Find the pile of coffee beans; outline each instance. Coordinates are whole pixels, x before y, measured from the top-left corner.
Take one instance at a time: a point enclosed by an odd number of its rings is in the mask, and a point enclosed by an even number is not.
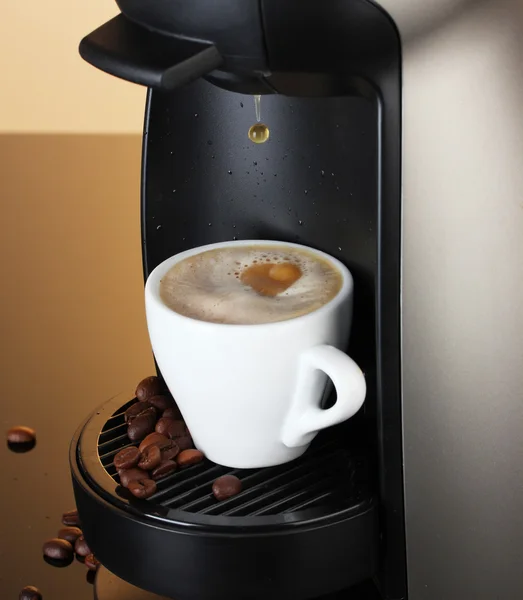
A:
[[[100,564],[89,548],[82,533],[78,511],[75,509],[65,512],[62,516],[62,523],[63,527],[58,531],[57,536],[46,541],[42,547],[44,559],[47,563],[57,567],[65,567],[71,564],[75,555],[77,560],[84,563],[88,570],[86,579],[90,584],[94,584],[94,577]],[[19,600],[42,600],[42,594],[35,586],[26,586],[20,591]]]
[[[136,402],[125,411],[125,421],[127,425],[127,435],[132,442],[140,442],[138,447],[128,446],[119,451],[114,458],[114,465],[120,478],[120,484],[137,498],[146,499],[154,495],[157,489],[156,482],[177,470],[197,464],[203,461],[205,457],[201,451],[195,449],[190,433],[174,400],[170,395],[165,385],[159,377],[151,376],[141,380],[136,389]],[[242,488],[241,482],[236,476],[228,475],[215,480],[212,489],[215,498],[220,501],[231,497],[241,492]]]
[[[62,514],[62,524],[65,526],[59,530],[56,538],[51,538],[43,544],[43,553],[46,560],[56,566],[66,566],[71,563],[75,555],[77,559],[84,563],[89,569],[95,571],[99,564],[87,544],[80,527],[80,522],[77,510],[72,510]]]
[[[157,490],[156,481],[170,474],[180,467],[188,466],[204,460],[204,456],[200,451],[193,449],[193,443],[189,432],[178,408],[160,378],[153,376],[143,379],[136,388],[137,402],[125,411],[125,421],[127,425],[127,435],[132,442],[140,442],[139,446],[129,446],[119,451],[114,458],[114,465],[120,477],[120,484],[136,497],[143,499],[151,497]],[[193,454],[190,462],[183,453],[189,449]]]

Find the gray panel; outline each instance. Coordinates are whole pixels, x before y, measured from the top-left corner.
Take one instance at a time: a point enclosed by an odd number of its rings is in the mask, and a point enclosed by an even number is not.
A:
[[[523,14],[521,0],[496,0],[492,2],[420,2],[416,0],[387,0],[380,2],[395,19],[402,33],[404,54],[403,342],[403,397],[409,596],[410,600],[512,600],[523,597],[523,473],[523,66]]]

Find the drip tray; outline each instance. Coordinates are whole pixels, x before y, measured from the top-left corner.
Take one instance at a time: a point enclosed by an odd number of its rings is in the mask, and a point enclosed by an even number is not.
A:
[[[293,462],[271,468],[246,470],[228,468],[207,461],[176,472],[158,482],[157,492],[147,501],[137,500],[120,486],[113,460],[118,451],[131,444],[127,436],[123,413],[134,401],[128,395],[115,397],[95,412],[78,431],[71,445],[71,463],[75,493],[84,533],[91,548],[108,569],[130,583],[151,592],[179,600],[289,599],[303,600],[334,592],[370,577],[375,573],[378,539],[375,497],[369,492],[367,459],[351,452],[342,433],[327,432],[317,438],[305,454]],[[212,483],[218,476],[232,473],[242,480],[243,492],[225,501],[217,502],[211,492]]]

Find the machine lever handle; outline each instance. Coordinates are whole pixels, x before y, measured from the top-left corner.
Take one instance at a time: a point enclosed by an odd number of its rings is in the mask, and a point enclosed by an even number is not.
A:
[[[178,38],[150,31],[130,21],[121,13],[82,39],[78,50],[83,59],[103,71],[128,81],[154,88],[171,90],[198,78],[218,68],[224,61],[214,45],[199,41]]]

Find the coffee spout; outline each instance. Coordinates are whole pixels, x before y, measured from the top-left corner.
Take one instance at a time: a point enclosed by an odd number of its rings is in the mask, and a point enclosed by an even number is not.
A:
[[[135,24],[121,14],[106,23],[88,35],[81,41],[79,49],[82,58],[94,66],[106,72],[131,82],[155,88],[170,90],[190,82],[220,67],[223,61],[220,54],[213,44],[158,34]]]

